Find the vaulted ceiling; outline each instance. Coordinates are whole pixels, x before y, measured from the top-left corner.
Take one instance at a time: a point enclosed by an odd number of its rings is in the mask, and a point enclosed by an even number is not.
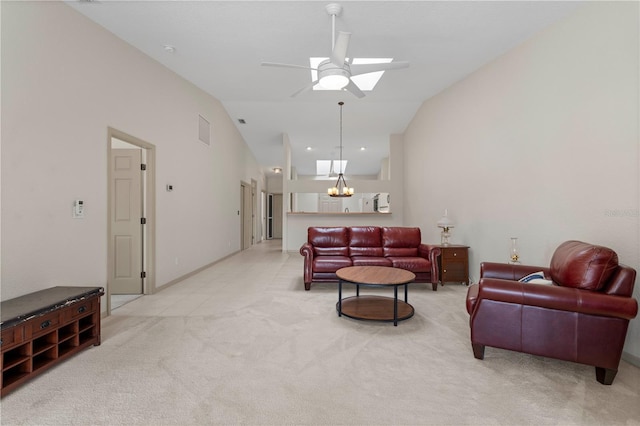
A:
[[[375,89],[360,99],[345,91],[308,91],[292,98],[291,94],[311,82],[310,72],[302,69],[262,67],[263,61],[308,65],[310,57],[328,57],[332,47],[332,20],[325,8],[329,1],[146,1],[83,0],[67,2],[70,6],[221,101],[266,173],[270,174],[273,168],[283,166],[282,133],[288,133],[291,143],[293,163],[300,174],[315,174],[316,159],[337,159],[339,154],[339,101],[344,101],[343,126],[344,159],[349,160],[346,175],[378,174],[381,159],[388,156],[389,135],[403,132],[422,103],[581,6],[579,2],[533,1],[341,1],[342,13],[336,19],[336,30],[352,32],[348,57],[387,57],[411,62],[409,68],[385,72]],[[167,44],[176,49],[168,52]]]

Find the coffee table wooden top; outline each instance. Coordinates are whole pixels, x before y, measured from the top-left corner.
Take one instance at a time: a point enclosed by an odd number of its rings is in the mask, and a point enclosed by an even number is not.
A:
[[[335,274],[342,280],[357,284],[382,285],[399,285],[411,283],[415,280],[415,274],[406,270],[398,268],[382,266],[352,266],[339,269]]]

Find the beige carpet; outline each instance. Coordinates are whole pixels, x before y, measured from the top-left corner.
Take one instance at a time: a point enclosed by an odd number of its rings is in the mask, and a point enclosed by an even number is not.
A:
[[[467,287],[448,284],[433,293],[428,285],[412,284],[408,300],[415,306],[416,316],[398,325],[357,321],[336,316],[336,284],[314,285],[309,293],[302,290],[302,256],[282,254],[278,241],[259,244],[153,296],[142,297],[119,308],[103,322],[103,342],[56,367],[2,399],[1,424],[6,425],[30,424],[179,425],[231,424],[412,425],[428,424],[445,425],[640,425],[640,369],[624,362],[612,387],[598,384],[592,367],[489,348],[484,361],[474,360],[469,341],[468,316],[463,305]]]

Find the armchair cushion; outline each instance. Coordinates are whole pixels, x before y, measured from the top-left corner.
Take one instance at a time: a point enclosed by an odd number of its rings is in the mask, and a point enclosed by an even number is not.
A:
[[[556,249],[550,263],[550,272],[552,280],[560,286],[576,288],[587,290],[598,291],[602,289],[618,266],[618,258],[616,253],[609,248],[577,241],[566,241]]]

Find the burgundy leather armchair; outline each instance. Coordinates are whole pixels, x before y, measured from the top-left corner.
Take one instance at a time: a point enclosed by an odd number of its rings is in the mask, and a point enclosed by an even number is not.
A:
[[[471,340],[474,356],[478,359],[483,359],[485,346],[489,346],[595,366],[596,378],[601,384],[610,385],[616,376],[626,336],[629,321],[638,314],[638,302],[632,297],[636,273],[634,269],[618,263],[618,256],[612,249],[578,241],[567,241],[557,248],[548,267],[490,263],[481,263],[481,278],[478,284],[470,286],[467,294],[466,307],[470,316]],[[552,285],[524,283],[518,281],[521,277],[540,271],[544,272],[545,278],[553,281]]]
[[[300,252],[304,257],[304,278],[305,290],[310,290],[311,282],[338,282],[336,271],[341,268],[352,266],[388,266],[409,270],[416,275],[415,283],[432,283],[432,290],[437,291],[438,279],[437,257],[442,251],[436,246],[422,244],[420,228],[414,227],[340,226],[342,227],[308,227],[308,240],[300,247]]]

